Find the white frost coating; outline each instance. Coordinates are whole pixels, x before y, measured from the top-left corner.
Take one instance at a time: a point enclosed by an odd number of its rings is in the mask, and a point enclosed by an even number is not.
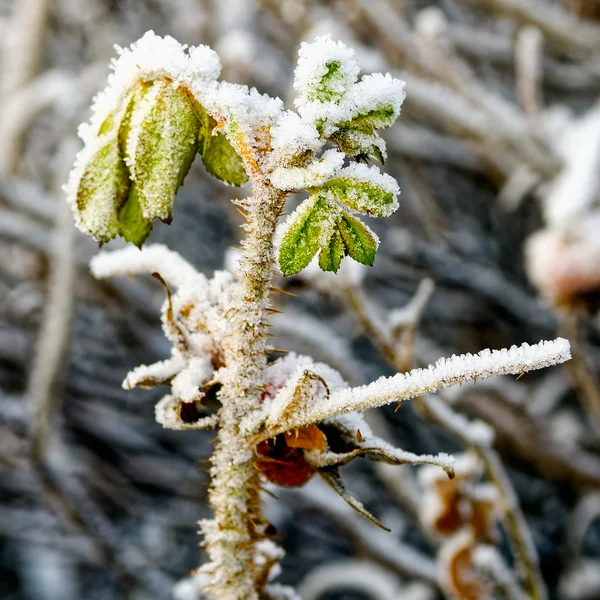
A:
[[[99,128],[106,118],[118,108],[133,85],[138,81],[149,81],[166,77],[177,83],[187,83],[200,79],[206,84],[217,79],[220,73],[221,67],[217,54],[205,45],[190,49],[189,55],[185,52],[186,46],[182,45],[170,36],[158,36],[149,30],[144,36],[127,48],[116,47],[119,57],[111,62],[112,72],[108,79],[108,87],[94,99],[93,114],[89,127],[85,125],[79,134],[86,143],[96,136]]]
[[[254,561],[255,569],[260,571],[266,566],[271,564],[268,575],[268,581],[271,581],[280,575],[281,569],[279,563],[285,555],[285,551],[278,545],[270,539],[263,539],[258,542],[255,547],[255,557]]]
[[[218,373],[222,352],[222,340],[230,334],[230,322],[224,315],[231,309],[233,297],[238,284],[230,273],[216,271],[211,281],[207,279],[176,253],[161,245],[151,245],[142,250],[132,247],[109,253],[101,253],[92,260],[91,270],[98,279],[114,275],[156,272],[177,289],[163,305],[162,320],[164,332],[173,345],[171,358],[152,365],[142,365],[129,373],[123,384],[126,390],[136,386],[152,387],[171,384],[172,394],[165,397],[156,407],[157,421],[170,429],[197,429],[216,425],[216,417],[207,418],[195,423],[185,423],[179,416],[181,402],[200,401],[205,394],[199,389],[209,381],[218,379]]]
[[[532,346],[525,344],[502,350],[485,350],[476,355],[467,354],[439,360],[436,364],[424,369],[415,369],[406,374],[399,374],[389,378],[382,378],[366,386],[336,390],[330,396],[328,401],[308,405],[306,410],[298,413],[288,425],[298,427],[322,421],[333,416],[355,411],[362,412],[367,409],[415,397],[470,380],[505,374],[517,375],[532,370],[539,369],[564,362],[570,359],[570,346],[568,341],[562,338],[558,338],[552,341],[546,341]]]
[[[246,132],[254,131],[266,125],[270,125],[277,120],[283,110],[283,102],[278,98],[272,98],[267,95],[261,94],[255,89],[243,85],[221,82],[215,85],[207,85],[201,81],[194,81],[189,85],[195,96],[208,112],[225,120],[225,127],[231,129],[240,129]]]
[[[398,202],[397,198],[400,193],[399,187],[395,179],[389,175],[381,172],[378,167],[374,165],[370,167],[361,163],[352,163],[338,172],[336,177],[332,182],[334,185],[337,178],[349,183],[346,190],[346,197],[350,206],[357,206],[361,212],[369,212],[374,203],[370,198],[368,193],[362,190],[358,184],[362,182],[368,183],[381,189],[383,193],[393,194],[393,202],[382,207],[378,205],[381,210],[380,214],[383,216],[389,216],[398,209]],[[331,191],[325,190],[325,196],[332,200],[340,200],[339,196],[336,197]],[[342,198],[340,202],[345,202]]]
[[[299,106],[317,100],[317,95],[321,90],[322,79],[331,71],[332,66],[336,70],[335,74],[327,78],[326,87],[332,100],[337,100],[342,96],[349,86],[356,82],[360,69],[353,50],[341,42],[334,42],[328,34],[317,38],[313,43],[302,43],[299,52],[299,59],[295,73],[294,88],[299,93],[295,104]]]
[[[286,191],[307,189],[320,186],[330,179],[336,176],[342,167],[345,159],[345,154],[334,149],[329,149],[319,158],[313,160],[303,167],[281,167],[274,169],[270,176],[271,183],[277,188]]]
[[[366,119],[369,126],[375,129],[389,127],[400,114],[401,106],[405,97],[404,81],[392,77],[389,73],[383,74],[366,75],[359,83],[350,87],[347,93],[343,96],[338,104],[332,103],[309,102],[298,105],[298,111],[304,120],[311,122],[321,122],[323,136],[328,137],[335,133],[341,126],[346,127],[350,125],[355,121]]]
[[[381,460],[390,464],[430,465],[447,480],[447,473],[453,473],[455,461],[454,457],[445,453],[440,453],[436,455],[416,454],[396,447],[384,440],[374,435],[360,413],[350,413],[326,420],[325,423],[333,425],[357,448],[346,453],[332,452],[304,451],[307,461],[317,468],[345,464],[355,457],[361,454],[367,454],[374,460]],[[357,431],[360,431],[361,437],[360,443],[356,440]]]
[[[212,377],[214,370],[209,355],[203,355],[191,358],[184,369],[181,370],[173,379],[171,383],[173,394],[183,402],[190,402],[201,399],[204,395],[199,389],[202,385]]]
[[[213,429],[218,425],[219,417],[215,414],[202,418],[195,422],[187,423],[181,419],[180,412],[182,401],[171,395],[166,395],[155,406],[155,420],[166,429],[181,430]]]
[[[298,114],[292,111],[286,111],[281,116],[271,130],[273,151],[272,160],[275,165],[281,165],[285,166],[290,159],[298,155],[309,152],[317,152],[324,144],[314,123],[308,121],[302,120]]]
[[[344,96],[340,104],[340,122],[349,121],[359,116],[370,115],[375,121],[374,128],[388,127],[399,116],[402,104],[405,98],[405,81],[390,76],[391,74],[374,73],[363,77],[360,82],[350,88],[348,94]],[[387,106],[392,110],[392,114],[385,114],[383,121],[371,113]]]
[[[337,389],[348,387],[348,384],[336,370],[323,363],[315,362],[311,357],[290,352],[284,357],[277,360],[269,365],[266,375],[267,385],[265,392],[270,398],[274,398],[281,389],[300,372],[311,371],[324,379],[330,391]]]
[[[377,165],[369,166],[362,163],[352,163],[341,170],[338,176],[342,178],[356,179],[362,181],[370,183],[381,188],[386,192],[393,194],[396,198],[400,193],[400,190],[397,181],[389,175],[381,172]]]
[[[95,278],[102,279],[118,275],[147,274],[158,272],[168,284],[177,287],[192,283],[196,285],[207,286],[208,282],[205,276],[197,272],[195,268],[186,261],[177,253],[160,244],[146,246],[141,250],[133,246],[110,252],[101,252],[91,259],[90,270]]]
[[[480,475],[484,471],[481,462],[475,454],[468,452],[454,457],[455,458],[454,467],[455,476],[459,479],[471,479]],[[446,475],[435,467],[426,466],[418,470],[418,480],[424,488],[430,488],[438,481],[447,481]]]
[[[130,390],[136,387],[153,387],[156,385],[166,384],[181,371],[185,363],[183,358],[179,355],[175,355],[168,359],[149,365],[140,365],[128,374],[121,386],[125,389]]]

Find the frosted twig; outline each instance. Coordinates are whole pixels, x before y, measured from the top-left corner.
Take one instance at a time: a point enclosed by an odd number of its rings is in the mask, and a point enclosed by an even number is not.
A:
[[[517,95],[526,115],[531,119],[538,116],[542,104],[541,91],[541,80],[543,49],[543,38],[538,28],[527,26],[520,29],[515,40],[515,67]]]
[[[538,557],[531,536],[514,491],[503,469],[501,461],[491,447],[493,440],[493,430],[483,423],[469,423],[466,418],[456,413],[439,399],[431,396],[424,396],[425,392],[436,391],[435,385],[425,384],[429,389],[415,393],[413,397],[423,396],[417,400],[428,418],[439,425],[462,444],[475,449],[485,464],[487,473],[491,481],[497,486],[504,508],[509,534],[514,551],[524,567],[527,591],[536,599],[543,600],[547,597],[539,569]],[[511,361],[506,354],[513,352],[522,355],[522,359],[533,365],[537,359],[535,355],[540,352],[541,365],[548,360],[556,360],[560,363],[570,359],[570,348],[567,340],[559,338],[551,342],[542,342],[527,358],[521,353],[527,354],[528,345],[506,351],[486,351],[478,356],[485,362],[485,357],[492,355],[497,357],[505,352],[506,366],[502,365],[502,361],[497,359],[496,368],[501,369],[495,374],[508,373],[505,369]],[[399,367],[404,366],[392,347],[387,346],[381,349],[388,356],[392,357],[391,363]],[[410,378],[412,371],[405,375],[399,374],[384,383],[399,378]],[[428,372],[432,375],[436,367],[430,367],[428,371],[416,370],[419,374]],[[452,368],[444,360],[440,364],[451,372]],[[378,326],[372,321],[369,330],[377,330]],[[450,361],[463,362],[462,357],[453,357]],[[363,318],[368,322],[368,314],[364,313]],[[475,375],[474,380],[480,379],[482,375]],[[343,390],[336,393],[349,392],[353,390]],[[381,335],[376,339],[386,339]],[[475,357],[467,357],[468,362]],[[526,369],[519,369],[520,374]],[[376,381],[372,386],[378,386]],[[363,390],[371,386],[364,386]]]
[[[416,369],[406,374],[399,374],[389,378],[382,378],[366,386],[334,391],[326,404],[307,407],[306,411],[293,417],[292,427],[299,427],[323,420],[331,416],[356,411],[361,412],[367,409],[405,400],[471,380],[506,374],[519,375],[525,372],[561,363],[570,359],[569,343],[560,337],[553,341],[542,342],[532,346],[525,344],[519,347],[514,346],[510,349],[496,350],[485,350],[476,355],[461,355],[441,360],[427,369]]]
[[[3,99],[17,91],[34,76],[40,60],[45,29],[50,6],[50,0],[21,0],[13,4],[13,10],[3,45],[2,82],[1,86]]]
[[[572,52],[574,48],[585,50],[595,50],[600,48],[600,28],[594,24],[580,20],[570,13],[560,8],[559,4],[549,4],[541,0],[530,0],[526,2],[519,0],[469,0],[474,3],[507,15],[523,23],[535,26],[544,34],[546,38],[568,52]]]
[[[298,586],[298,592],[303,600],[319,600],[323,596],[341,589],[350,589],[355,590],[373,600],[393,600],[403,596],[399,579],[380,565],[374,562],[350,559],[345,561],[331,562],[316,567],[307,574]]]
[[[449,25],[449,35],[453,43],[459,51],[469,57],[503,66],[512,68],[514,64],[515,43],[512,37],[497,31],[480,26],[475,27],[466,23],[454,22]],[[593,58],[576,64],[562,62],[547,56],[542,56],[542,77],[544,81],[558,89],[575,90],[587,89],[596,87],[598,82],[598,76],[593,66]]]
[[[72,251],[74,233],[69,212],[62,201],[56,205],[56,217],[50,275],[48,283],[48,297],[37,343],[35,356],[29,377],[27,394],[29,399],[30,422],[32,441],[32,455],[36,461],[42,460],[47,444],[52,417],[52,402],[55,394],[54,387],[68,340],[73,303],[74,262]],[[72,151],[74,155],[74,140],[70,140],[63,145],[61,158],[67,158],[70,165]],[[58,172],[63,175],[64,164],[59,166]]]
[[[208,284],[206,278],[202,275],[176,252],[170,250],[165,246],[157,244],[140,249],[132,246],[113,252],[101,252],[92,259],[90,267],[92,273],[98,280],[118,275],[145,274],[159,273],[168,284],[178,287],[197,281],[204,285]]]
[[[476,568],[491,578],[497,591],[504,600],[525,600],[528,598],[519,587],[510,568],[506,564],[503,558],[496,548],[489,546],[478,546],[473,553],[473,561]]]
[[[462,444],[475,450],[484,463],[487,476],[495,485],[498,490],[509,537],[515,557],[521,564],[525,580],[525,586],[532,599],[545,600],[547,594],[539,568],[539,561],[533,540],[515,492],[505,472],[500,459],[491,446],[493,439],[489,434],[494,432],[487,426],[466,424],[464,417],[457,414],[437,398],[425,397],[421,399],[421,404],[428,419],[437,424]]]

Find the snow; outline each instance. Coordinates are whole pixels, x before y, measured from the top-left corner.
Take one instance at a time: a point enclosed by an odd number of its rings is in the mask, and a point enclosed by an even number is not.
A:
[[[186,430],[213,429],[218,425],[219,419],[216,414],[205,417],[193,423],[187,423],[181,419],[180,414],[181,400],[171,395],[166,395],[155,406],[155,420],[166,429],[177,430]]]
[[[189,54],[185,51],[186,47],[170,36],[160,37],[152,31],[147,31],[144,36],[127,48],[116,47],[119,57],[111,62],[112,72],[108,80],[108,86],[105,91],[97,95],[92,108],[93,112],[90,127],[83,127],[81,138],[87,143],[90,137],[95,137],[100,126],[104,121],[121,103],[131,88],[137,82],[168,78],[175,82],[188,84],[199,79],[203,81],[205,85],[219,77],[221,68],[220,61],[216,53],[206,46],[200,46],[190,49]]]
[[[396,180],[389,175],[381,172],[377,166],[370,166],[360,163],[352,163],[341,170],[338,176],[342,178],[354,179],[370,183],[395,196],[399,195],[400,191]]]
[[[370,166],[360,163],[352,163],[338,171],[332,185],[339,180],[347,184],[344,188],[346,193],[345,197],[349,200],[348,205],[357,207],[359,212],[370,213],[375,204],[380,210],[376,214],[383,216],[389,216],[399,207],[397,198],[400,193],[399,187],[395,179],[387,174],[381,172],[377,166]],[[379,188],[382,194],[390,194],[394,197],[392,202],[382,207],[380,203],[374,202],[370,194],[363,190],[360,185],[363,182]],[[343,199],[339,199],[339,194],[334,194],[330,189],[323,192],[328,199],[339,202],[344,208],[348,209]]]
[[[330,71],[332,65],[336,65],[338,70],[335,76],[327,79],[326,84],[331,100],[339,100],[351,84],[355,83],[360,69],[353,50],[341,42],[334,42],[328,34],[317,38],[313,43],[303,42],[300,47],[298,64],[295,73],[294,87],[298,94],[296,105],[301,106],[309,102],[319,101],[319,96],[323,97],[321,90],[323,79]]]
[[[308,152],[316,152],[322,147],[323,142],[320,138],[318,130],[313,122],[303,120],[298,114],[292,111],[285,111],[272,128],[272,135],[273,163],[277,165],[287,165],[288,161],[298,154],[302,154]]]
[[[334,149],[330,149],[323,153],[321,157],[310,162],[304,167],[280,167],[275,169],[270,175],[270,179],[272,184],[279,189],[288,191],[315,188],[320,186],[335,176],[343,172],[342,168],[345,158],[344,154]]]
[[[117,275],[148,274],[158,272],[167,283],[176,287],[180,287],[193,281],[198,285],[208,285],[207,279],[177,253],[160,244],[155,244],[139,249],[133,245],[116,251],[108,252],[103,251],[93,257],[90,263],[90,269],[94,278],[103,279]]]

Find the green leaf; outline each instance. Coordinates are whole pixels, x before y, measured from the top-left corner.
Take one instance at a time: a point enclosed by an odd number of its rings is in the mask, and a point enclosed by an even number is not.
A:
[[[194,100],[192,104],[200,123],[198,145],[198,151],[206,168],[209,173],[225,183],[239,187],[249,180],[241,158],[234,149],[223,133],[218,132],[213,135],[217,122],[206,112],[204,108]]]
[[[80,178],[76,194],[76,206],[81,227],[87,231],[91,237],[102,244],[109,241],[118,235],[120,226],[118,215],[118,210],[127,198],[130,186],[128,169],[119,153],[118,139],[115,133],[102,135],[100,147],[87,163]]]
[[[277,260],[282,273],[287,276],[296,274],[306,267],[330,235],[333,225],[331,217],[332,208],[326,200],[318,195],[314,195],[300,205],[288,218],[283,227],[283,236],[279,244]]]
[[[317,84],[312,92],[309,96],[309,100],[313,101],[316,100],[322,102],[338,102],[346,88],[344,75],[341,69],[341,62],[338,60],[332,60],[326,63],[325,62],[326,72]]]
[[[151,221],[157,218],[169,223],[172,216],[172,208],[175,195],[189,169],[198,149],[200,122],[184,88],[173,86],[169,81],[155,82],[142,101],[134,109],[134,114],[139,111],[139,124],[129,132],[127,147],[128,157],[132,178],[136,185],[139,202],[144,219]]]
[[[236,152],[223,133],[217,133],[216,135],[210,136],[208,146],[201,157],[208,172],[222,181],[231,185],[240,186],[248,181],[248,177],[241,158]]]
[[[330,194],[336,201],[340,202],[361,213],[379,217],[388,216],[394,212],[398,206],[396,198],[393,192],[371,181],[350,177],[336,177],[323,185],[321,189]]]
[[[374,233],[363,223],[359,220],[343,212],[337,222],[338,228],[348,253],[355,261],[372,267],[374,260],[378,245],[378,241]]]
[[[345,253],[345,247],[338,227],[334,228],[326,245],[321,250],[319,257],[319,265],[322,270],[325,271],[337,272],[341,264],[341,261]]]
[[[119,234],[123,237],[125,241],[133,243],[140,248],[151,232],[153,227],[152,221],[145,219],[142,213],[135,183],[130,188],[129,197],[119,212]]]
[[[368,110],[362,113],[358,112],[353,118],[347,121],[336,124],[341,129],[353,129],[365,133],[372,133],[374,129],[389,128],[394,122],[397,116],[397,110],[393,103],[379,105],[375,108]]]

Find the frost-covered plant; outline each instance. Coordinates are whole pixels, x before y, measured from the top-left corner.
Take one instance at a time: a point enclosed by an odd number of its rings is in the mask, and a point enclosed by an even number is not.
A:
[[[301,47],[295,82],[297,111],[284,111],[282,102],[242,86],[218,81],[220,66],[216,53],[204,46],[187,49],[171,38],[161,38],[149,32],[115,61],[108,88],[95,99],[92,121],[80,129],[84,145],[67,186],[77,225],[101,244],[119,236],[141,247],[156,220],[170,221],[174,196],[198,153],[209,173],[231,185],[251,184],[252,196],[237,202],[248,218],[236,277],[219,271],[209,281],[175,253],[157,244],[138,251],[135,247],[96,256],[91,269],[97,277],[137,273],[155,273],[168,290],[162,317],[165,333],[174,346],[170,359],[137,368],[126,377],[123,387],[169,385],[172,391],[156,405],[156,421],[171,429],[217,429],[218,443],[212,457],[210,503],[214,518],[200,522],[209,559],[198,578],[204,594],[221,599],[293,598],[294,592],[270,582],[281,553],[268,538],[268,525],[261,515],[260,480],[287,486],[301,485],[318,473],[363,515],[375,520],[344,488],[338,468],[359,455],[396,464],[431,464],[453,475],[452,456],[419,456],[397,449],[376,437],[359,415],[365,409],[399,401],[471,379],[541,368],[569,359],[569,346],[565,340],[453,358],[353,389],[330,367],[293,354],[269,364],[267,342],[274,261],[285,276],[300,272],[316,257],[321,270],[337,272],[344,257],[372,266],[379,240],[359,216],[389,216],[397,208],[398,186],[393,178],[363,163],[385,157],[385,144],[377,131],[395,123],[404,96],[403,83],[389,75],[367,75],[358,80],[359,69],[353,50],[325,36]],[[306,190],[310,196],[279,226],[288,192]]]

